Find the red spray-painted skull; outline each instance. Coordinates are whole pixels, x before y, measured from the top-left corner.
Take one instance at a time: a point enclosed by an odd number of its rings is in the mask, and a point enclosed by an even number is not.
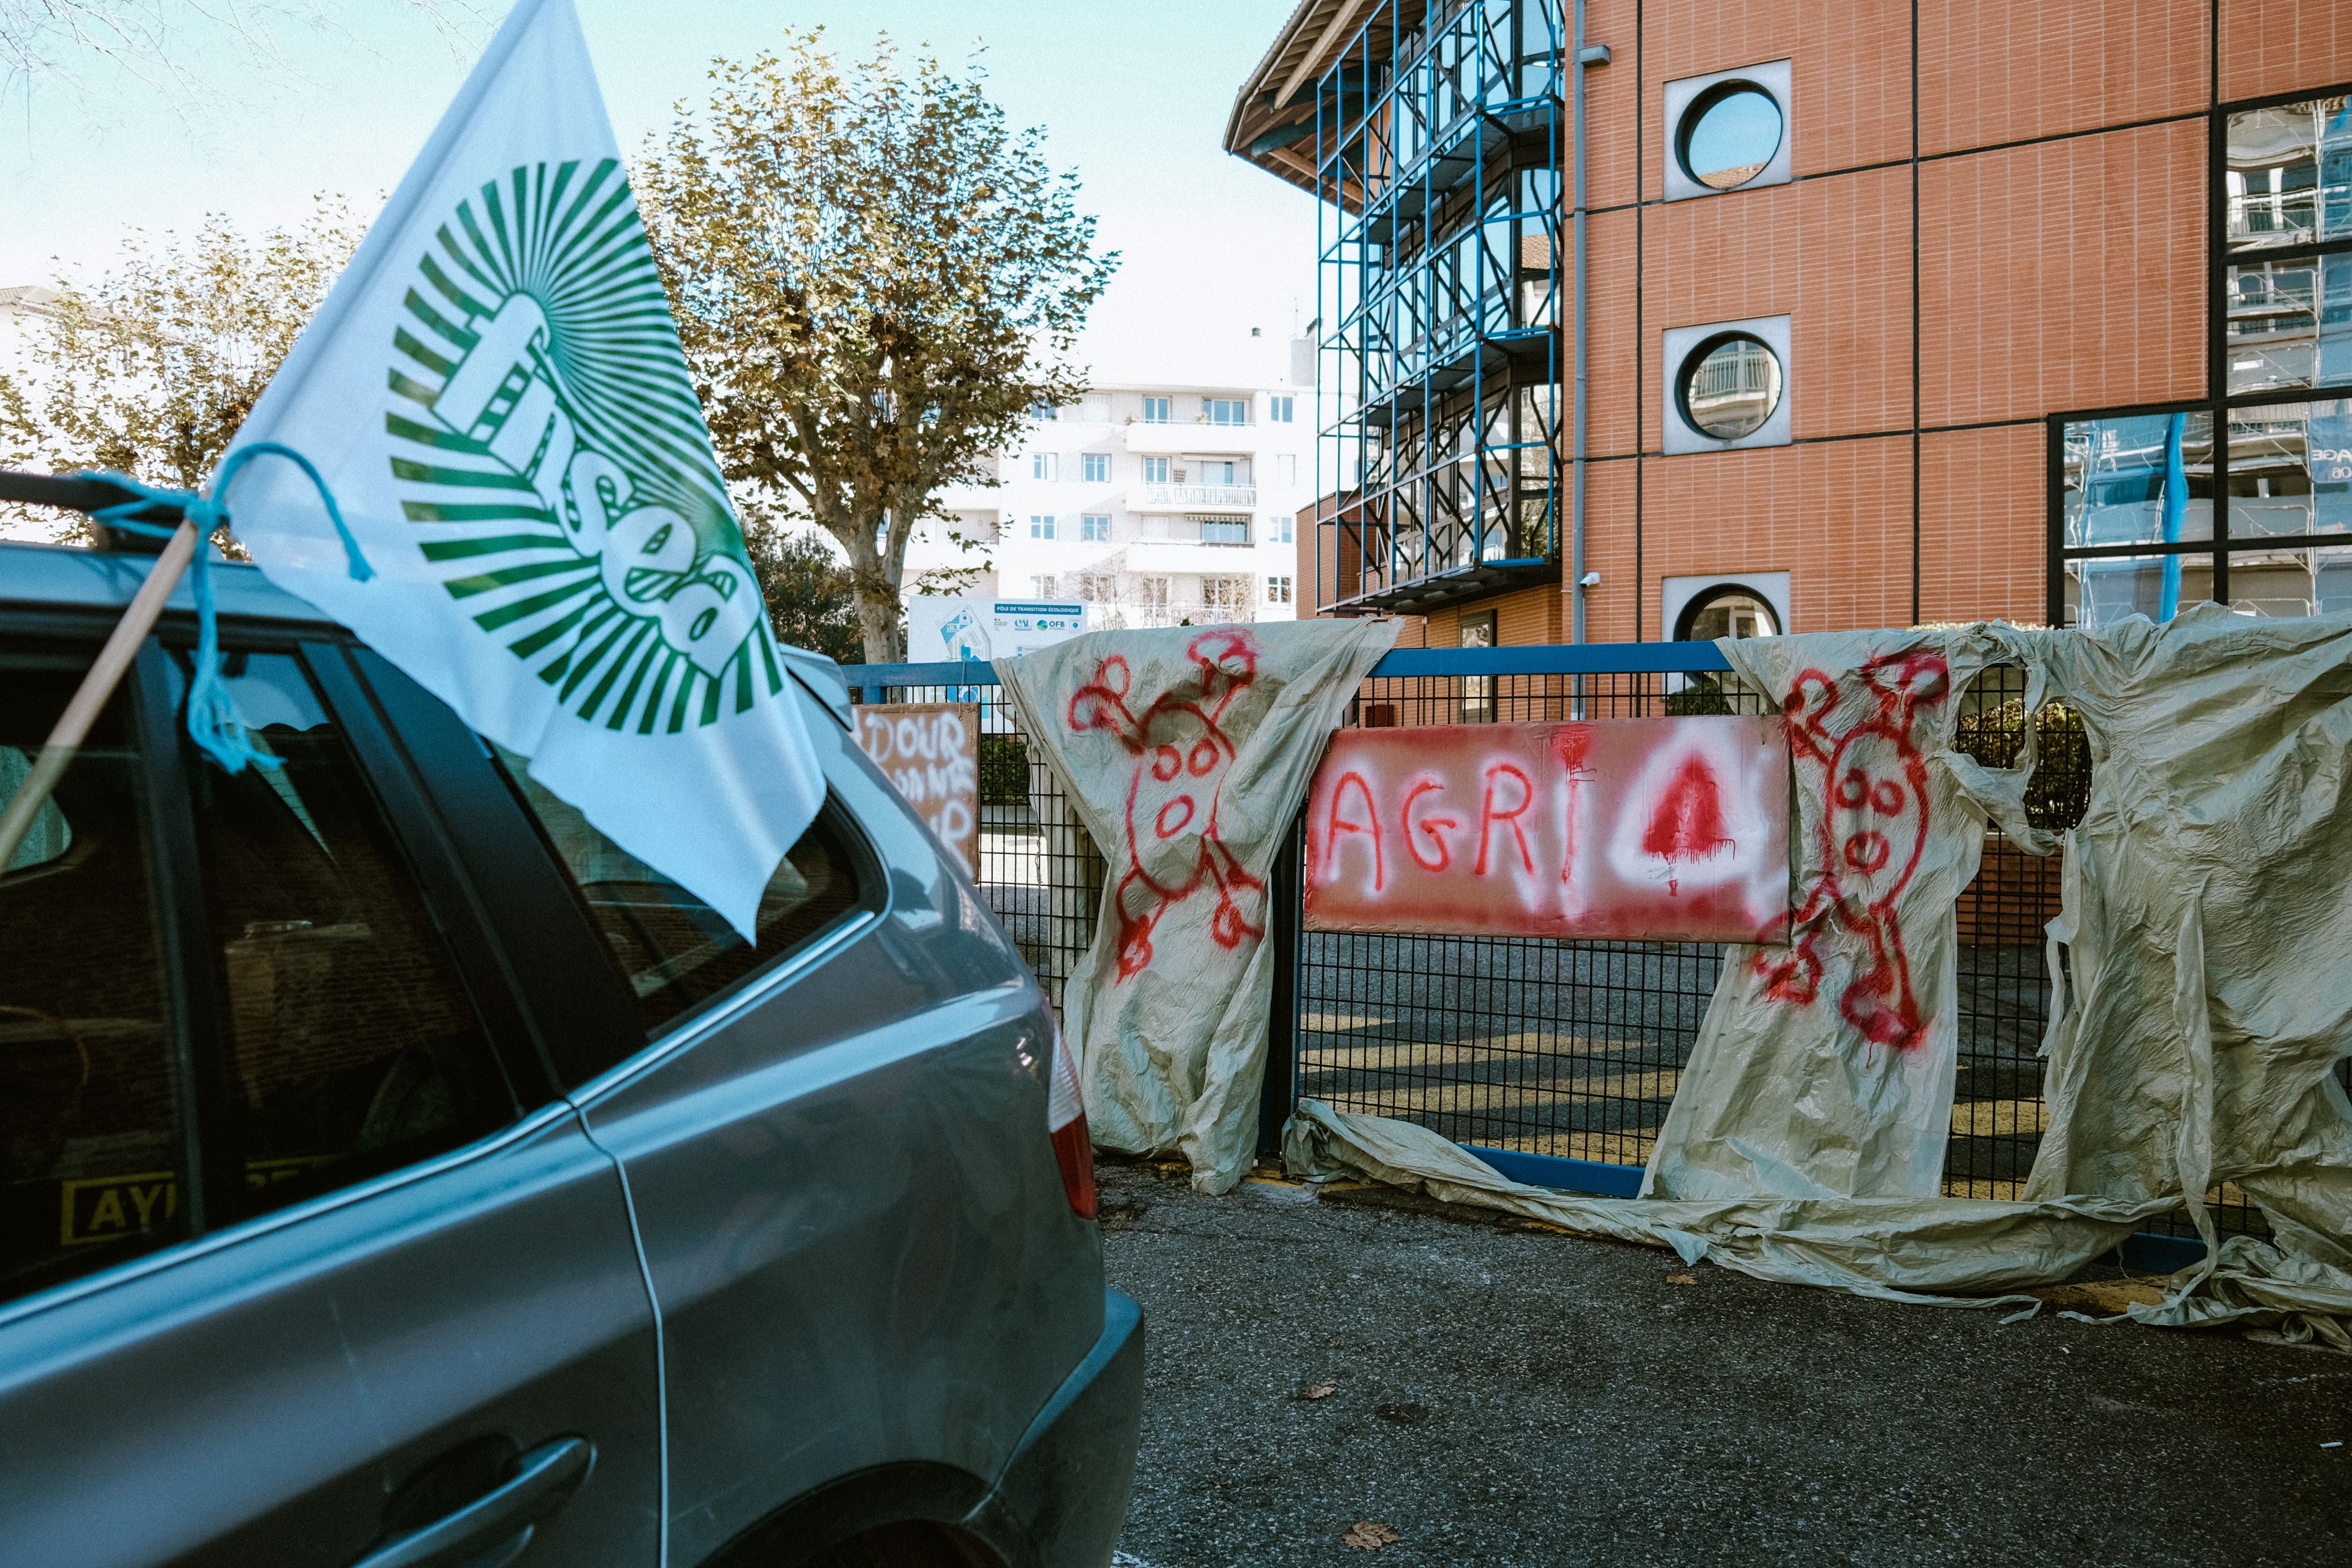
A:
[[[1133,759],[1125,807],[1125,863],[1118,888],[1119,979],[1141,973],[1152,962],[1151,931],[1165,910],[1207,884],[1215,887],[1218,903],[1211,921],[1211,936],[1230,950],[1263,936],[1265,884],[1246,872],[1223,842],[1218,828],[1219,800],[1239,750],[1220,723],[1234,697],[1255,679],[1256,647],[1245,631],[1229,626],[1202,633],[1186,647],[1192,670],[1137,714],[1127,704],[1133,674],[1123,656],[1106,657],[1067,706],[1072,731],[1112,731]]]
[[[1913,731],[1922,710],[1940,704],[1949,692],[1948,669],[1941,655],[1921,652],[1874,660],[1856,672],[1865,701],[1851,705],[1861,712],[1840,719],[1846,690],[1821,670],[1801,674],[1786,702],[1797,765],[1818,771],[1826,804],[1817,837],[1812,883],[1793,923],[1801,933],[1792,953],[1759,952],[1755,962],[1772,998],[1801,1005],[1813,1001],[1825,968],[1819,946],[1826,921],[1859,942],[1864,955],[1838,1000],[1840,1014],[1873,1045],[1906,1049],[1926,1044],[1929,1031],[1913,987],[1896,901],[1922,859],[1929,826],[1928,769]]]

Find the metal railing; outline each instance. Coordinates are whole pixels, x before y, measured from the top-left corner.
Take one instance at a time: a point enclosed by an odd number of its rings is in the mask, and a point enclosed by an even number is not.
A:
[[[1031,746],[990,665],[949,663],[843,667],[853,702],[976,702],[981,709],[979,863],[974,882],[1059,1011],[1066,979],[1092,941],[1106,864],[1041,753]]]
[[[1150,506],[1183,506],[1253,508],[1256,505],[1257,487],[1180,484],[1147,484],[1140,491],[1139,504]]]

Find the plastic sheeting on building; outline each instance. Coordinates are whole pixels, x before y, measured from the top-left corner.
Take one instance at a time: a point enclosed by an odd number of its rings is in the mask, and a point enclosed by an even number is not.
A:
[[[997,665],[1007,696],[1109,863],[1095,939],[1066,984],[1063,1027],[1078,1045],[1088,1122],[1097,1143],[1133,1152],[1181,1152],[1201,1191],[1223,1192],[1235,1184],[1253,1161],[1273,984],[1273,953],[1264,942],[1272,864],[1329,734],[1370,668],[1395,641],[1396,621],[1307,621],[1092,634]]]
[[[2090,634],[1979,626],[1948,631],[1832,634],[1720,644],[1743,678],[1769,692],[1815,741],[1798,761],[1798,910],[1792,949],[1733,948],[1638,1199],[1585,1200],[1508,1183],[1427,1130],[1304,1102],[1286,1141],[1293,1169],[1304,1174],[1362,1173],[1537,1216],[1580,1232],[1664,1245],[1759,1276],[1927,1299],[2056,1282],[2184,1200],[2210,1247],[2167,1302],[2129,1312],[2151,1323],[2285,1322],[2291,1334],[2352,1344],[2339,1318],[2352,1313],[2352,1111],[2331,1070],[2352,1046],[2352,616],[2258,621],[2204,605],[2160,626],[2137,618]],[[2063,911],[2049,927],[2055,984],[2046,1055],[2049,1127],[2019,1203],[1935,1196],[1953,1089],[1954,899],[1972,873],[1987,816],[2033,853],[2053,846],[2021,820],[2033,728],[2014,770],[1990,771],[1950,749],[1954,710],[1973,675],[1996,663],[2027,670],[2027,708],[2057,700],[2081,713],[2095,764],[2084,820],[2064,837]],[[2235,1182],[2269,1216],[2277,1244],[2215,1237],[2202,1196],[2221,1182]]]

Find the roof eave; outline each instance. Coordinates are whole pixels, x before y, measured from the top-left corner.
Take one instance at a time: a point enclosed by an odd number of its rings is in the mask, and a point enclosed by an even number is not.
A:
[[[1318,188],[1310,167],[1251,151],[1254,143],[1268,132],[1312,115],[1312,104],[1287,110],[1266,102],[1277,83],[1296,74],[1309,35],[1318,45],[1327,42],[1331,15],[1345,7],[1349,0],[1301,0],[1236,95],[1224,133],[1223,150],[1313,195]]]

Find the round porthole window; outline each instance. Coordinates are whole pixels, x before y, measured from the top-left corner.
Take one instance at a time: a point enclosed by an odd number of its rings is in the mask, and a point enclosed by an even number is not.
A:
[[[1691,599],[1680,613],[1676,631],[1676,640],[1701,641],[1779,636],[1780,629],[1775,611],[1767,599],[1742,584],[1727,584],[1707,589]]]
[[[1731,80],[1717,84],[1695,99],[1684,113],[1677,134],[1677,154],[1690,178],[1714,190],[1732,190],[1752,180],[1770,163],[1782,141],[1783,118],[1780,104],[1763,89],[1748,81]]]
[[[1683,415],[1693,428],[1710,438],[1737,440],[1760,429],[1780,405],[1784,390],[1780,361],[1764,342],[1745,333],[1729,333],[1701,343],[1686,359],[1680,374],[1678,389]]]

